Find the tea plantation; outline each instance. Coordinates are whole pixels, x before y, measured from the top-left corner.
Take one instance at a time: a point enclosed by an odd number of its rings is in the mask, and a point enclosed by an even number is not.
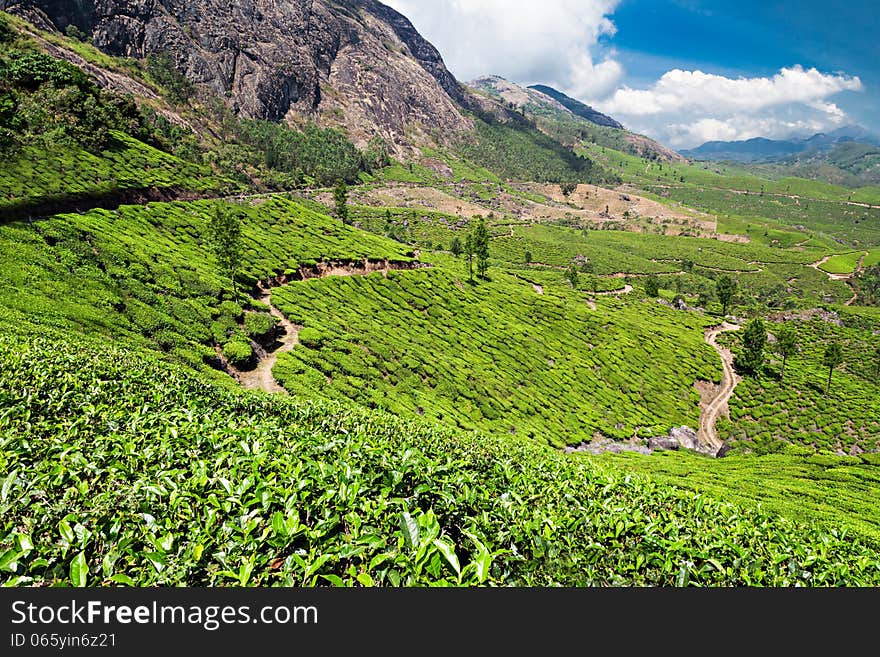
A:
[[[386,585],[876,585],[880,580],[880,551],[857,537],[790,522],[754,509],[745,509],[568,457],[535,442],[454,432],[431,425],[333,403],[303,402],[217,387],[173,366],[132,350],[101,347],[50,332],[43,338],[15,336],[10,328],[0,344],[0,420],[2,483],[0,502],[0,569],[5,585]]]
[[[874,268],[880,261],[879,209],[854,204],[878,202],[877,190],[853,190],[799,179],[764,180],[741,168],[652,162],[594,143],[574,152],[532,126],[476,121],[471,137],[425,149],[417,162],[395,163],[381,138],[360,151],[342,130],[241,120],[222,104],[167,92],[187,81],[155,59],[144,64],[108,56],[89,45],[0,16],[0,376],[0,585],[27,586],[880,586],[880,349],[880,311],[859,304],[876,303]],[[615,447],[701,423],[700,382],[722,382],[722,362],[705,331],[724,322],[762,318],[771,336],[764,364],[743,375],[716,427],[730,451],[720,460],[685,453],[568,454],[562,449],[613,438]],[[572,218],[538,220],[521,211],[528,203],[556,203],[508,179],[616,184],[668,205],[704,210],[725,240],[678,236],[608,230]],[[157,92],[145,105],[100,89],[79,68],[41,52],[43,39]],[[462,245],[479,254],[471,209],[487,217],[488,275],[472,277]],[[436,187],[442,209],[369,195],[408,186]],[[363,182],[350,206],[323,207],[329,184]],[[794,327],[797,349],[787,358],[784,381],[774,348],[783,326]],[[718,280],[726,275],[737,283],[728,318],[722,317]],[[718,339],[740,359],[748,348],[742,331]],[[268,394],[237,385],[248,369],[260,379]],[[843,352],[828,384],[827,351],[835,343]],[[159,116],[184,116],[192,131]]]
[[[402,414],[413,414],[468,429],[477,428],[551,441],[556,446],[590,441],[596,432],[619,439],[665,434],[671,426],[696,425],[699,413],[695,379],[720,381],[720,363],[715,351],[703,343],[703,328],[714,321],[698,315],[680,313],[651,301],[603,301],[594,311],[579,293],[568,292],[564,286],[549,288],[540,296],[529,284],[499,273],[489,282],[469,285],[453,272],[438,269],[343,279],[312,280],[273,290],[272,302],[293,322],[304,326],[298,348],[281,356],[274,373],[283,386],[296,395],[355,400],[367,406]]]

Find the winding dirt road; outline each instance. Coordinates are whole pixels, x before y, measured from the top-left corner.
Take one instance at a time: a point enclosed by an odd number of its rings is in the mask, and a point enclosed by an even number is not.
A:
[[[267,351],[260,348],[256,350],[260,358],[258,365],[254,370],[240,372],[238,377],[241,385],[247,389],[258,390],[263,390],[270,393],[288,394],[277,382],[272,375],[272,370],[277,360],[279,354],[292,350],[299,342],[298,336],[302,327],[292,323],[275,307],[271,303],[271,291],[259,285],[260,295],[257,299],[268,306],[272,315],[278,318],[280,326],[284,329],[284,333],[279,341],[281,345],[271,351]]]
[[[723,333],[737,331],[742,327],[726,322],[720,326],[709,329],[705,335],[705,339],[708,344],[717,350],[721,358],[724,372],[721,384],[714,398],[706,405],[701,414],[698,438],[703,444],[709,445],[717,451],[721,449],[724,443],[718,437],[716,430],[716,422],[722,410],[728,402],[741,379],[736,373],[733,366],[734,357],[731,351],[718,345],[717,338]]]
[[[268,306],[271,314],[279,319],[279,324],[284,330],[284,334],[272,349],[268,350],[252,342],[252,347],[258,359],[258,366],[252,370],[245,371],[233,370],[232,374],[245,389],[262,390],[270,393],[287,394],[271,374],[279,354],[292,350],[299,342],[299,334],[303,327],[292,323],[275,307],[271,304],[271,288],[267,289],[262,283],[257,283],[260,296],[256,299]],[[374,262],[365,261],[356,265],[336,262],[321,262],[312,270],[301,270],[302,279],[356,276],[366,275],[378,272],[387,277],[388,271],[424,268],[431,265],[420,263],[413,265],[397,263],[386,261]]]

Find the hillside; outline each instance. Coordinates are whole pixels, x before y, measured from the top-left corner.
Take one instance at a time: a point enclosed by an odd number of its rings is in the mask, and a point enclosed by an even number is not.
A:
[[[684,161],[679,154],[644,136],[628,132],[616,121],[551,88],[539,85],[526,88],[496,76],[487,76],[468,82],[468,87],[521,113],[535,124],[537,128],[565,144],[576,147],[583,141],[659,161]]]
[[[855,190],[799,178],[772,179],[732,165],[697,165],[637,149],[622,130],[591,124],[545,95],[515,87],[458,98],[438,54],[418,40],[408,21],[375,2],[316,3],[314,16],[329,32],[291,48],[290,56],[343,68],[347,56],[393,83],[438,91],[467,125],[445,141],[404,134],[406,157],[377,141],[359,141],[362,125],[339,93],[338,129],[328,125],[322,109],[276,122],[249,117],[232,86],[228,106],[211,95],[219,40],[195,48],[188,25],[220,29],[229,5],[206,0],[187,6],[162,1],[137,5],[131,34],[105,12],[116,4],[17,2],[14,8],[47,28],[76,24],[86,41],[0,14],[0,547],[0,583],[10,586],[875,586],[880,584],[880,397],[876,268],[880,260],[880,203],[876,189]],[[271,58],[301,32],[303,3],[278,2],[262,15],[237,6],[244,26],[273,28],[256,50]],[[155,58],[166,38],[178,44],[185,63]],[[505,106],[504,94],[523,94],[519,112]],[[788,329],[795,347],[783,357],[778,345]],[[756,321],[767,344],[752,354]],[[340,49],[321,50],[335,33]]]
[[[623,129],[624,126],[614,119],[605,115],[577,100],[572,98],[553,88],[545,85],[532,85],[529,88],[557,102],[570,111],[571,113],[595,124],[601,126],[619,129]]]
[[[342,4],[327,1],[277,3],[264,7],[248,2],[236,8],[218,0],[201,0],[188,11],[174,2],[143,3],[134,8],[122,0],[73,6],[51,0],[3,0],[0,8],[25,16],[38,25],[64,31],[73,25],[109,55],[141,59],[166,55],[172,67],[192,83],[218,97],[228,98],[233,111],[245,118],[271,120],[319,120],[326,126],[345,126],[355,143],[362,147],[377,134],[400,149],[412,148],[416,141],[428,138],[428,130],[453,133],[468,130],[473,126],[457,102],[463,94],[436,52],[400,14],[373,0]],[[421,126],[422,136],[407,134],[416,126]]]

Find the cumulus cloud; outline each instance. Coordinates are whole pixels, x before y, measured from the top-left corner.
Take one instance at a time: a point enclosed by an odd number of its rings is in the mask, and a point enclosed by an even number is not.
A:
[[[624,70],[611,54],[596,55],[601,36],[613,36],[616,28],[609,17],[621,0],[543,0],[539,2],[517,3],[505,0],[383,0],[409,18],[418,30],[440,50],[448,67],[459,79],[467,81],[483,75],[496,74],[523,84],[541,83],[552,85],[578,98],[605,97],[619,86]]]
[[[519,84],[549,84],[611,115],[632,130],[646,134],[675,148],[689,148],[711,140],[737,140],[755,137],[787,138],[793,134],[807,135],[845,125],[848,116],[831,98],[842,92],[863,90],[861,79],[840,73],[831,74],[800,66],[784,67],[774,76],[732,78],[696,70],[669,70],[649,87],[638,89],[623,85],[625,72],[608,43],[617,31],[611,18],[621,0],[546,0],[517,3],[506,0],[382,0],[411,19],[417,29],[440,49],[449,68],[461,80],[467,81],[482,75],[497,74]]]
[[[676,147],[688,147],[714,140],[738,140],[761,136],[783,138],[795,133],[808,134],[843,125],[848,117],[829,97],[845,91],[860,91],[864,88],[860,79],[842,74],[825,74],[814,68],[794,67],[782,69],[772,77],[732,78],[696,71],[673,70],[666,73],[648,89],[619,88],[609,97],[596,103],[601,110],[617,117],[632,127],[657,137]]]

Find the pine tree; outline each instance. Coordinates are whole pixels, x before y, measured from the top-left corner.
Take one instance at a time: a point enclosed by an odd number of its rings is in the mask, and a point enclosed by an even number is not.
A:
[[[735,280],[729,276],[725,275],[720,277],[716,282],[716,294],[718,299],[722,305],[722,309],[723,315],[727,315],[731,303],[737,291],[737,284]]]
[[[481,278],[485,278],[488,269],[489,251],[489,234],[483,216],[478,216],[476,224],[472,230],[473,247],[477,262],[477,268],[478,274]]]
[[[347,203],[348,199],[348,190],[344,180],[339,180],[333,191],[333,196],[335,208],[335,215],[343,224],[347,224],[349,219],[349,212]]]

